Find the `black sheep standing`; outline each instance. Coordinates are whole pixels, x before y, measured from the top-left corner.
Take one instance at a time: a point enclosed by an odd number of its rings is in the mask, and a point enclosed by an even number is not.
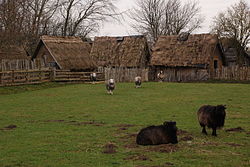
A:
[[[197,113],[198,119],[200,125],[203,129],[202,128],[202,133],[207,134],[206,129],[206,125],[208,128],[212,128],[213,132],[212,133],[213,136],[217,136],[216,131],[216,129],[224,126],[225,118],[226,114],[225,109],[226,109],[225,105],[220,105],[214,106],[208,105],[204,105],[199,109]]]

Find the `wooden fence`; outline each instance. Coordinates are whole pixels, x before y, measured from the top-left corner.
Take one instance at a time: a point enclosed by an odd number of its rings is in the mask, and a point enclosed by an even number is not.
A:
[[[206,69],[192,68],[158,68],[154,69],[151,69],[151,71],[149,75],[150,76],[150,80],[155,81],[157,81],[157,74],[162,70],[165,76],[165,77],[164,81],[169,82],[182,82],[199,81],[204,81],[209,79],[209,74],[207,70]]]
[[[16,59],[12,60],[8,59],[2,59],[0,62],[0,71],[4,71],[19,70],[29,70],[40,69],[45,67],[44,61],[43,61],[40,59],[36,59],[33,61],[26,59]]]
[[[222,67],[222,69],[221,70],[217,70],[215,73],[214,77],[210,79],[225,80],[232,80],[245,81],[249,81],[250,79],[250,67],[242,67],[236,66],[232,66],[230,67]]]
[[[140,76],[142,77],[142,81],[149,81],[148,76],[148,72],[150,71],[146,68],[127,68],[119,67],[111,68],[107,67],[102,70],[99,69],[99,71],[104,71],[105,76],[105,80],[107,80],[111,78],[115,80],[117,82],[134,82],[134,80],[136,76]]]
[[[11,86],[28,84],[32,84],[48,82],[53,82],[51,81],[58,82],[90,82],[90,74],[93,72],[72,72],[64,70],[53,70],[45,69],[43,70],[36,70],[12,71],[8,71],[0,72],[0,86]],[[97,73],[97,81],[103,81],[104,77],[102,73]]]

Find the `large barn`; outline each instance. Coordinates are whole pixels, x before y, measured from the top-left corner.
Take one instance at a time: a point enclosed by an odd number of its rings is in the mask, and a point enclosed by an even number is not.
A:
[[[223,58],[223,54],[221,46],[216,35],[206,34],[194,34],[186,37],[186,39],[181,39],[180,36],[175,35],[167,36],[161,36],[158,40],[153,48],[153,52],[150,65],[151,64],[152,68],[150,78],[154,81],[157,73],[162,70],[166,76],[165,81],[178,81],[176,82],[197,81],[206,80],[214,75],[216,71],[221,69],[224,62]]]
[[[83,40],[79,37],[62,37],[46,36],[42,36],[36,49],[32,58],[33,60],[36,59],[42,59],[44,62],[46,67],[51,67],[59,69],[67,70],[80,71],[91,71],[95,69],[96,67],[95,63],[91,58],[90,56],[91,46],[88,42],[83,42]]]
[[[142,76],[142,80],[148,80],[147,72],[147,68],[150,60],[150,53],[146,37],[139,35],[135,36],[111,37],[95,37],[91,52],[91,56],[97,64],[100,70],[105,72],[106,79],[113,78],[117,81],[123,82],[130,81],[134,81],[134,77],[138,75]]]

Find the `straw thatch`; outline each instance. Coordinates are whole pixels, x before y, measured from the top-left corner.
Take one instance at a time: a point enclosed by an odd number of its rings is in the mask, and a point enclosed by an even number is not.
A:
[[[0,63],[1,61],[2,60],[17,60],[19,59],[26,60],[30,59],[27,55],[25,51],[22,47],[11,45],[12,46],[5,47],[1,47],[0,50]]]
[[[146,38],[143,36],[126,36],[124,37],[96,37],[93,44],[91,52],[91,57],[94,59],[98,66],[103,67],[144,67],[148,65],[150,56]]]
[[[161,36],[158,40],[156,44],[153,48],[153,52],[151,61],[151,65],[155,66],[178,67],[201,67],[206,68],[213,61],[213,57],[218,56],[219,52],[219,60],[222,61],[222,49],[221,51],[218,39],[216,35],[206,34],[194,34],[189,36],[187,40],[185,41],[178,40],[178,36],[174,35],[170,36]]]
[[[58,37],[46,36],[42,36],[39,43],[37,48],[33,56],[33,59],[38,58],[38,57],[43,58],[44,55],[49,56],[45,58],[46,63],[53,63],[53,60],[54,61],[59,69],[78,70],[90,69],[94,69],[96,66],[94,62],[90,57],[91,45],[87,42],[83,42],[81,38],[79,37]]]

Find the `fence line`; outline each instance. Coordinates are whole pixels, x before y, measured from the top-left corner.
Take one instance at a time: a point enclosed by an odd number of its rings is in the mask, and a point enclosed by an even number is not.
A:
[[[41,69],[39,70],[24,70],[14,71],[16,70],[8,71],[4,71],[0,72],[0,86],[7,86],[18,85],[39,83],[55,81],[53,82],[90,82],[90,74],[93,72],[72,72],[68,70],[61,70]],[[148,76],[150,72],[147,68],[124,68],[118,67],[120,68],[104,68],[104,72],[97,72],[97,81],[102,81],[107,80],[111,78],[115,79],[116,82],[133,82],[136,76],[141,76],[143,81],[149,81]],[[250,81],[250,67],[243,67],[233,66],[231,67],[224,67],[220,70],[215,71],[215,75],[211,78],[206,79],[229,80]],[[190,73],[189,78],[199,78],[203,80],[203,71],[202,73],[195,72],[197,73]],[[176,72],[176,75],[181,77],[181,82],[185,82],[184,78]],[[175,81],[169,74],[169,80],[165,81]]]
[[[114,67],[115,68],[109,67],[107,67],[101,70],[99,68],[99,71],[104,71],[105,76],[105,80],[107,80],[111,78],[115,80],[117,82],[134,82],[134,80],[136,76],[140,76],[142,77],[142,81],[149,81],[148,76],[149,70],[146,68],[132,68]]]
[[[19,85],[32,84],[48,82],[90,82],[90,76],[91,72],[72,72],[65,70],[52,70],[46,69],[48,70],[42,69],[44,70],[31,70],[13,71],[15,70],[10,71],[6,71],[0,72],[0,86],[12,86]],[[104,77],[102,73],[97,73],[97,81],[103,81]]]
[[[245,81],[249,81],[250,79],[250,67],[242,67],[236,66],[233,66],[229,67],[222,67],[222,69],[220,70],[216,70],[214,78],[210,78],[212,79],[225,80],[234,80]]]

